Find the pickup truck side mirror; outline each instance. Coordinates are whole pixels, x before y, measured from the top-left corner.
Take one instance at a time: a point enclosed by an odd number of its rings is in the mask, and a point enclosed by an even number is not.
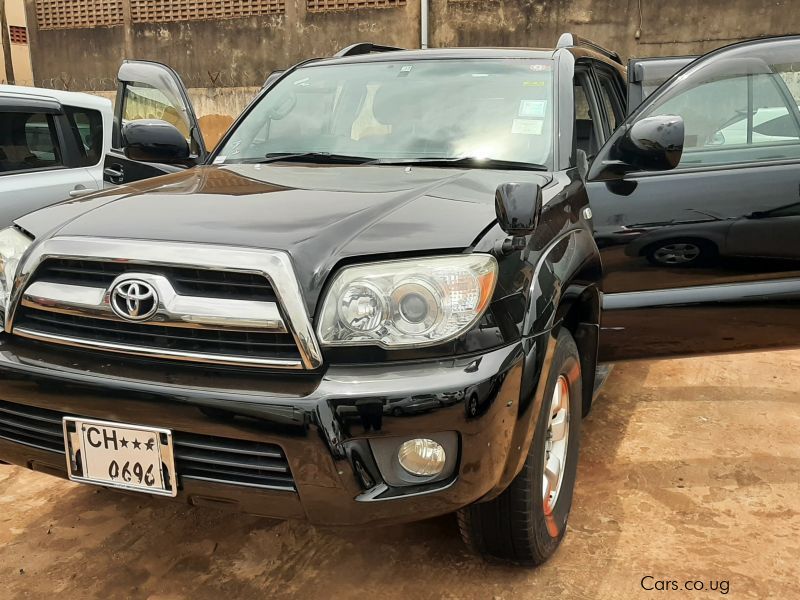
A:
[[[641,119],[630,125],[624,125],[613,135],[606,152],[602,151],[591,167],[588,179],[595,181],[611,181],[623,178],[627,173],[643,171],[664,171],[674,169],[680,162],[684,145],[684,122],[682,117],[673,115],[661,115]]]
[[[540,185],[533,183],[505,183],[498,186],[495,198],[495,206],[498,223],[505,232],[514,237],[525,236],[531,234],[537,228],[542,210],[542,191]]]
[[[130,121],[122,129],[122,143],[125,155],[130,160],[165,164],[184,163],[192,158],[188,143],[183,134],[173,125],[165,121],[152,119]]]

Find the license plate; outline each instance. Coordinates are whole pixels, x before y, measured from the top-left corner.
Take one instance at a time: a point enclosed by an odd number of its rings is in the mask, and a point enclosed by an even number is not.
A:
[[[175,496],[177,492],[171,430],[76,418],[64,417],[63,422],[69,479],[75,481],[160,495]]]

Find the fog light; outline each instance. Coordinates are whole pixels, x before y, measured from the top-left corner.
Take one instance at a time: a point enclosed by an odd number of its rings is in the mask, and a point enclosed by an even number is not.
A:
[[[409,473],[417,476],[426,477],[435,476],[442,472],[445,465],[446,455],[444,448],[438,443],[430,439],[412,439],[403,443],[398,450],[398,460],[401,467]]]

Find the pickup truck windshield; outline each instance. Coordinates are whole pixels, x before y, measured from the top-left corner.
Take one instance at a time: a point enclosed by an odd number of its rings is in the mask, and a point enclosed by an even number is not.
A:
[[[324,162],[324,154],[380,160],[477,158],[550,165],[552,152],[553,110],[552,60],[479,59],[467,61],[430,60],[309,65],[289,74],[266,94],[239,125],[217,155],[215,163],[253,162],[280,154],[318,153],[315,162]]]

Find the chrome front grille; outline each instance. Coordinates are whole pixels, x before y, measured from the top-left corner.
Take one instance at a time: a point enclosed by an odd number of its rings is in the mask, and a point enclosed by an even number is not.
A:
[[[293,337],[286,333],[268,333],[228,330],[182,328],[90,318],[21,306],[15,318],[15,331],[29,332],[37,334],[103,344],[147,349],[158,355],[159,351],[180,352],[190,356],[197,356],[200,361],[203,355],[223,357],[257,358],[268,356],[276,359],[300,361],[300,355]]]
[[[171,283],[176,292],[181,295],[272,302],[276,301],[276,294],[268,280],[258,274],[227,271],[195,269],[186,267],[138,265],[136,270],[165,276]],[[108,288],[119,275],[131,270],[131,266],[121,263],[71,259],[51,258],[44,261],[37,272],[36,279],[51,282],[79,286]]]
[[[179,432],[173,432],[173,440],[176,469],[179,479],[184,480],[189,479],[277,490],[294,491],[295,487],[286,457],[280,447],[273,444]],[[62,421],[64,415],[58,412],[8,402],[0,401],[0,438],[38,449],[63,454],[65,450]]]
[[[95,350],[156,358],[217,364],[312,370],[321,364],[321,358],[288,256],[281,252],[164,242],[152,243],[135,240],[107,240],[96,238],[54,238],[36,246],[20,271],[12,295],[13,311],[6,315],[5,330],[26,338]],[[115,287],[134,280],[155,293],[147,314],[138,319],[113,305]]]

